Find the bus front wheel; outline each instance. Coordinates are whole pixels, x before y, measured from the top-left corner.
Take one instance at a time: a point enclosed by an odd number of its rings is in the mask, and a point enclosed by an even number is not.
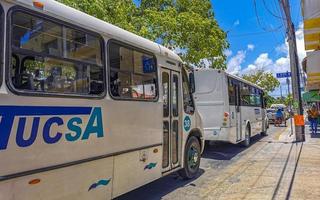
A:
[[[191,179],[195,177],[199,170],[200,163],[201,151],[199,140],[196,137],[192,136],[191,136],[187,142],[185,151],[184,156],[184,168],[179,171],[179,174],[182,178],[187,179]]]

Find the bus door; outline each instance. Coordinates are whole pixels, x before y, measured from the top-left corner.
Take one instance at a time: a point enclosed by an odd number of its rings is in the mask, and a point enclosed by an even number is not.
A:
[[[179,115],[181,108],[180,101],[181,91],[181,80],[178,72],[166,69],[162,69],[162,79],[163,101],[163,161],[162,163],[163,171],[168,171],[180,165],[180,157],[179,151],[181,136],[180,131],[181,133],[180,126],[180,119]]]
[[[240,108],[241,104],[241,100],[240,85],[239,83],[235,83],[234,85],[235,93],[235,111],[236,129],[237,141],[243,140],[242,139],[242,129],[241,114],[241,110]]]

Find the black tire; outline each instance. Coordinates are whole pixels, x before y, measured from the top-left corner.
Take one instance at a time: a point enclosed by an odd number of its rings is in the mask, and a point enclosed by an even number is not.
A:
[[[199,141],[196,137],[192,136],[188,139],[186,146],[184,156],[184,168],[178,171],[179,175],[184,179],[191,179],[195,177],[199,171],[200,162],[201,154],[201,149]]]
[[[267,124],[265,128],[265,131],[261,132],[261,136],[267,136],[267,131],[269,128],[269,124],[270,123],[266,122]]]
[[[246,128],[245,135],[245,139],[242,143],[241,141],[242,146],[247,147],[251,146],[250,145],[251,139],[251,132],[249,124]]]

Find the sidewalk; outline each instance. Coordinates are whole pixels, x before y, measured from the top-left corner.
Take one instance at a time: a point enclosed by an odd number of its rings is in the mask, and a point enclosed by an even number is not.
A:
[[[306,142],[302,143],[295,143],[294,135],[291,134],[290,124],[285,130],[271,135],[258,142],[263,144],[243,158],[230,167],[226,168],[218,177],[207,183],[207,187],[203,187],[200,191],[200,195],[201,199],[260,199],[273,199],[280,200],[293,199],[302,200],[309,199],[311,200],[320,199],[320,135],[310,135],[309,126],[306,126]]]
[[[318,128],[318,135],[312,135],[308,125],[306,125],[306,142],[302,144],[301,150],[300,157],[298,157],[297,167],[294,176],[291,193],[290,195],[290,199],[320,199],[320,140],[320,132]]]

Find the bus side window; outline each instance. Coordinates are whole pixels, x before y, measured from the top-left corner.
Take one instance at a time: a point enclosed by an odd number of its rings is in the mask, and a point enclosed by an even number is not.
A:
[[[249,106],[251,104],[250,101],[251,101],[250,98],[251,100],[250,95],[251,97],[250,87],[246,84],[242,83],[241,86],[241,105],[245,106]]]
[[[154,56],[150,54],[119,44],[115,42],[110,42],[109,47],[109,69],[110,75],[109,79],[110,87],[110,93],[112,97],[119,99],[124,99],[131,100],[129,99],[142,100],[152,100],[156,99],[158,94],[157,83],[157,73],[156,60]]]
[[[193,114],[195,110],[194,102],[193,99],[192,94],[190,90],[189,82],[188,78],[187,73],[183,67],[182,73],[182,77],[183,91],[183,95],[184,111],[188,114]]]
[[[232,79],[229,78],[228,81],[228,91],[229,101],[229,105],[236,105],[236,88],[235,84]]]
[[[92,96],[104,94],[104,73],[103,50],[101,47],[103,40],[98,36],[93,33],[89,33],[84,30],[79,30],[76,28],[67,27],[62,23],[22,11],[13,11],[11,17],[12,17],[11,46],[12,52],[11,79],[14,89],[25,92],[53,94],[60,94]],[[16,57],[21,59],[20,63],[16,61],[20,61]]]
[[[254,105],[258,107],[263,107],[263,98],[262,91],[259,89],[255,88],[254,96],[255,98],[255,103]]]

